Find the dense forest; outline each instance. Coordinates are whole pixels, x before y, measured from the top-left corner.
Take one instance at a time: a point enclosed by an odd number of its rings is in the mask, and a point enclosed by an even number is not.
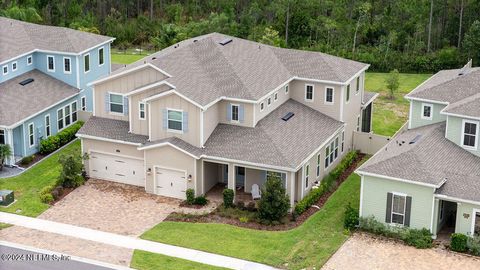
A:
[[[121,49],[140,46],[147,49],[158,50],[184,39],[214,31],[284,47],[320,51],[372,64],[371,70],[388,71],[395,68],[403,72],[433,72],[440,69],[461,67],[471,57],[476,65],[480,64],[480,1],[476,0],[272,0],[118,0],[1,0],[0,5],[0,15],[32,22],[69,27],[116,37],[115,46]]]

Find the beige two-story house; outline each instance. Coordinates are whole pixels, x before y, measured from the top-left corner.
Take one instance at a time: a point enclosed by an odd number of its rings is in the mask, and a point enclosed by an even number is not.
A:
[[[364,91],[365,64],[321,53],[278,48],[216,33],[183,41],[117,71],[107,77],[93,82],[94,100],[93,115],[76,135],[82,140],[82,151],[91,157],[85,164],[90,177],[140,186],[150,193],[184,199],[186,189],[193,188],[197,195],[205,194],[215,186],[224,185],[238,192],[249,193],[254,183],[262,187],[269,173],[281,176],[292,204],[305,196],[339,161],[346,152],[352,149],[353,131],[370,131],[372,94]]]

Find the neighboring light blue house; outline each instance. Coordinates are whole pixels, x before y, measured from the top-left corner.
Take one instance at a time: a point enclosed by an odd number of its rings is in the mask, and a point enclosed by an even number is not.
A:
[[[111,73],[110,46],[114,38],[99,35],[66,28],[33,24],[6,18],[0,16],[0,144],[7,144],[11,145],[14,155],[6,164],[12,165],[21,158],[38,152],[40,140],[55,134],[78,120],[79,115],[78,111],[91,112],[93,107],[92,89],[87,84]]]

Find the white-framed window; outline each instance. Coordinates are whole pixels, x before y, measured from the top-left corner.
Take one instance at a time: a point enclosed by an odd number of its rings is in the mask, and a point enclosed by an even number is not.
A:
[[[267,102],[267,106],[270,106],[272,102],[271,97],[268,97]]]
[[[30,123],[29,125],[28,123],[28,129],[29,143],[29,147],[33,147],[35,144],[35,138],[34,123]]]
[[[2,68],[2,71],[3,75],[7,75],[8,73],[8,65],[4,65]]]
[[[51,55],[47,55],[47,71],[51,72],[55,72],[55,57]]]
[[[329,104],[330,105],[334,103],[334,88],[332,87],[326,87],[325,90],[325,104]]]
[[[264,109],[264,102],[261,102],[260,105],[260,111],[262,112]]]
[[[45,115],[45,137],[48,138],[51,134],[51,127],[50,114],[46,114],[48,115]]]
[[[167,121],[168,127],[167,125],[168,130],[173,131],[183,131],[183,111],[178,110],[168,109],[167,112]]]
[[[71,58],[69,57],[63,57],[63,61],[64,71],[65,74],[71,74]]]
[[[6,130],[0,129],[0,144],[6,144],[5,131]]]
[[[335,138],[334,151],[334,159],[336,160],[338,158],[339,152],[339,138],[337,137]]]
[[[472,221],[471,230],[472,236],[476,236],[480,235],[480,209],[473,209]]]
[[[274,101],[276,102],[278,99],[278,92],[274,93]]]
[[[356,96],[359,92],[360,88],[360,77],[357,77],[356,80]]]
[[[327,168],[339,157],[339,138],[338,136],[333,140],[331,141],[329,145],[326,146],[325,151],[325,161],[324,165],[326,169]],[[343,148],[343,144],[342,142],[342,146]]]
[[[99,63],[98,61],[99,66],[102,66],[104,63],[104,47],[102,47],[98,49],[98,55],[99,59],[98,57]]]
[[[406,200],[406,195],[397,193],[392,193],[392,206],[391,219],[391,223],[402,225],[404,225],[405,221]]]
[[[123,114],[124,112],[124,100],[123,95],[119,94],[111,93],[109,93],[110,98],[108,99],[110,100],[109,104],[110,108],[110,112]]]
[[[84,54],[84,73],[88,73],[90,70],[90,54],[86,54],[85,56]]]
[[[64,107],[64,119],[65,127],[69,126],[71,123],[71,114],[70,105],[68,105]]]
[[[359,115],[358,114],[357,119],[356,131],[359,132],[360,130],[361,116]]]
[[[64,127],[64,117],[63,110],[62,108],[57,110],[57,128],[59,131],[63,129]]]
[[[344,150],[345,135],[345,131],[342,131],[341,140],[341,151],[343,154]]]
[[[432,120],[433,106],[432,104],[422,103],[421,119],[428,120]]]
[[[27,65],[31,65],[33,62],[32,54],[31,56],[30,54],[27,58]]]
[[[308,84],[306,84],[305,87],[305,101],[309,102],[313,102],[314,98],[314,85]]]
[[[82,96],[81,99],[81,109],[82,111],[86,111],[87,106],[86,101],[86,96]]]
[[[238,122],[239,120],[239,105],[235,104],[231,104],[231,120],[234,122]]]
[[[310,166],[308,163],[305,167],[305,189],[308,189],[309,185],[309,180]]]
[[[330,145],[328,145],[327,147],[326,145],[325,152],[325,160],[324,167],[327,168],[328,168],[330,164],[329,157],[331,152]]]
[[[71,106],[71,115],[72,121],[70,122],[74,123],[76,122],[78,118],[77,113],[77,101],[73,101],[75,102],[72,102],[70,106]]]
[[[12,72],[16,71],[18,69],[17,62],[17,61],[13,62],[12,63]]]
[[[351,87],[349,83],[346,88],[346,103],[348,103],[350,99],[350,89]]]
[[[465,148],[470,149],[474,149],[476,150],[478,145],[479,125],[480,122],[476,121],[467,120],[463,120],[462,125],[462,146]]]
[[[285,94],[288,94],[289,92],[289,85],[285,85]]]
[[[444,217],[444,202],[445,201],[441,200],[439,202],[439,217],[440,221],[443,221]]]
[[[141,120],[145,120],[146,118],[146,112],[145,108],[146,104],[144,102],[140,102],[139,105],[139,119]]]
[[[317,155],[317,161],[316,172],[316,176],[318,177],[320,176],[320,172],[321,156],[319,152]]]

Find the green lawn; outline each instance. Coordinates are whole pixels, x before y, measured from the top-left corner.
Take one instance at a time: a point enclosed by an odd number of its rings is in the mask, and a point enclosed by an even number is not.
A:
[[[387,136],[391,136],[408,120],[409,102],[403,97],[408,93],[432,75],[430,74],[400,74],[400,85],[399,90],[396,94],[395,99],[391,100],[388,96],[388,91],[385,83],[388,73],[366,73],[365,86],[365,90],[368,91],[380,93],[380,96],[374,101],[373,118],[373,129],[374,133]]]
[[[119,64],[129,64],[134,62],[147,56],[148,55],[142,54],[144,55],[132,54],[116,53],[112,53],[111,55],[111,59],[112,63]]]
[[[170,257],[164,255],[147,252],[145,251],[135,250],[132,259],[130,267],[135,269],[150,270],[162,269],[163,270],[215,270],[226,269],[203,264],[181,259]]]
[[[249,260],[280,267],[286,267],[290,269],[315,268],[319,269],[344,242],[349,237],[344,233],[343,224],[343,215],[345,206],[349,203],[358,208],[360,181],[359,176],[352,174],[338,189],[327,202],[322,209],[297,228],[288,231],[274,232],[254,230],[221,224],[184,223],[180,222],[162,222],[142,235],[141,238],[215,253]],[[144,259],[150,255],[135,253],[133,261],[138,261],[140,256]],[[156,264],[157,267],[164,264]]]
[[[32,217],[36,217],[44,211],[49,208],[49,205],[41,202],[39,197],[39,193],[43,187],[54,184],[60,172],[61,166],[58,162],[59,154],[76,153],[80,153],[80,141],[77,140],[60,151],[45,159],[21,175],[15,177],[0,179],[0,189],[4,189],[13,190],[16,201],[14,204],[6,208],[0,207],[0,211],[14,213]],[[21,209],[21,213],[17,211]]]

